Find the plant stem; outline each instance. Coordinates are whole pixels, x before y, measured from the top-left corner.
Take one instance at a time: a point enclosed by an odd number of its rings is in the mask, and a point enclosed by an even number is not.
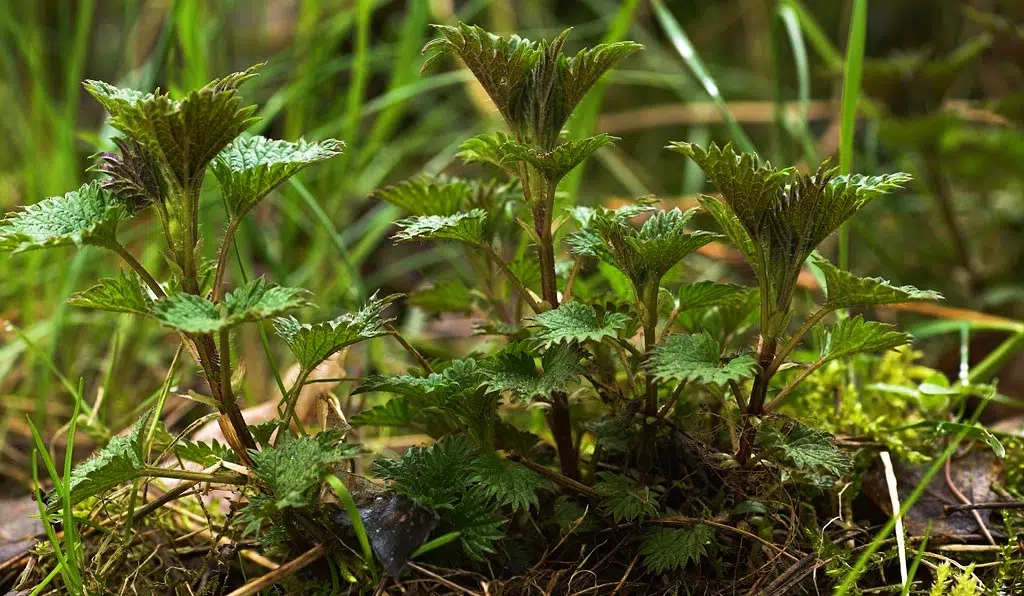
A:
[[[291,420],[295,415],[295,411],[297,400],[302,388],[306,384],[306,380],[312,371],[303,368],[300,372],[293,385],[289,391],[285,399],[285,407],[283,411],[279,409],[279,414],[280,418],[278,434],[279,438],[285,428],[287,428]],[[299,429],[303,427],[296,421]]]
[[[391,323],[386,323],[385,327],[388,331],[414,359],[424,371],[430,374],[435,372],[430,364],[415,347],[411,345]]]
[[[736,458],[740,464],[746,464],[752,452],[757,430],[752,419],[762,414],[768,388],[774,374],[770,369],[775,356],[777,345],[777,338],[772,337],[766,340],[763,335],[759,338],[758,353],[758,361],[760,369],[754,380],[746,411],[743,417],[743,426],[740,438],[740,448]]]
[[[763,408],[763,412],[769,412],[774,410],[783,400],[797,386],[811,374],[823,365],[826,360],[822,357],[802,371],[784,388],[776,395],[774,399]]]
[[[521,280],[514,274],[502,258],[494,250],[489,244],[483,244],[479,246],[486,256],[499,267],[508,280],[514,285],[521,296],[529,305],[532,310],[538,314],[545,310],[536,300],[532,292],[522,284]]]
[[[774,376],[791,352],[795,349],[806,334],[823,318],[834,309],[826,305],[821,307],[810,316],[797,331],[777,353],[771,365],[768,370],[769,377]]]
[[[233,239],[241,219],[240,217],[232,217],[228,225],[224,235],[218,255],[218,259],[215,271],[215,277],[212,288],[212,296],[211,300],[216,303],[222,296],[222,290],[228,256],[230,252],[229,249],[232,245]]]
[[[119,242],[115,241],[107,246],[122,258],[143,280],[150,288],[158,298],[165,298],[166,294],[160,285],[145,267],[122,245]]]
[[[182,480],[225,484],[244,485],[248,484],[248,478],[241,474],[210,474],[189,470],[171,469],[148,466],[140,470],[140,475],[144,477],[150,477],[176,479]]]
[[[639,455],[638,464],[642,473],[646,476],[653,466],[656,441],[658,414],[658,400],[657,385],[653,375],[649,371],[645,377],[645,402],[641,449]],[[641,307],[644,317],[644,359],[649,358],[657,340],[656,333],[658,318],[658,294],[656,289],[652,292],[647,292],[643,298]]]

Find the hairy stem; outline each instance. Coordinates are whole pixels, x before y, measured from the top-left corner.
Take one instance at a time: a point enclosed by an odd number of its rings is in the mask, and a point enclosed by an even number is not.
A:
[[[424,371],[430,374],[435,372],[430,364],[415,347],[411,345],[391,323],[386,323],[385,327],[388,331],[413,358]]]
[[[212,288],[212,301],[216,302],[221,299],[223,292],[223,284],[227,266],[228,255],[236,232],[241,219],[233,217],[230,221],[226,230],[219,250],[215,273],[215,277]]]
[[[781,404],[785,397],[789,395],[798,385],[821,366],[825,363],[825,359],[823,358],[816,361],[802,371],[785,387],[778,393],[772,401],[763,407],[763,412],[771,412]]]
[[[753,419],[762,414],[768,388],[774,373],[770,371],[775,355],[777,347],[777,337],[766,338],[761,336],[758,346],[758,361],[760,368],[758,373],[755,377],[746,411],[743,417],[743,425],[740,437],[740,448],[737,454],[737,460],[745,466],[752,452],[757,430]]]
[[[313,371],[303,368],[285,398],[284,410],[279,408],[280,423],[279,421],[278,437],[280,437],[284,429],[288,427],[291,421],[295,416],[295,411],[298,398],[302,388],[306,384],[306,380]],[[296,420],[297,427],[302,431],[302,425]]]
[[[657,384],[652,373],[648,372],[645,379],[645,402],[641,449],[639,455],[639,468],[646,476],[653,466],[655,452],[658,415],[658,401]],[[654,292],[647,292],[643,298],[641,308],[644,318],[644,359],[649,358],[657,342],[656,330],[658,319],[658,293]]]
[[[123,245],[116,241],[109,245],[109,248],[121,257],[142,279],[158,298],[165,298],[166,294],[160,285],[150,273]]]
[[[166,478],[202,482],[206,482],[222,484],[244,485],[248,484],[248,478],[241,474],[209,474],[195,471],[178,469],[171,469],[155,467],[145,467],[140,471],[140,475],[144,477]]]
[[[767,372],[770,377],[774,376],[791,352],[798,346],[800,342],[812,328],[828,314],[834,309],[826,305],[821,307],[808,317],[808,318],[787,342],[783,347],[778,350],[772,363]]]
[[[489,259],[496,264],[510,282],[514,285],[521,296],[529,305],[534,312],[538,314],[544,311],[540,304],[536,301],[532,292],[522,284],[521,280],[514,274],[502,258],[494,250],[489,244],[483,244],[479,247]]]

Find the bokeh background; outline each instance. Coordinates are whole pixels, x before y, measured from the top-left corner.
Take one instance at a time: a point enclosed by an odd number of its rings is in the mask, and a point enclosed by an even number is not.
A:
[[[570,50],[607,39],[633,39],[648,46],[609,75],[570,125],[570,133],[610,132],[623,140],[596,156],[564,185],[564,200],[597,205],[655,193],[669,205],[690,203],[706,184],[698,169],[662,148],[672,140],[728,142],[752,147],[771,162],[804,166],[836,154],[839,137],[839,98],[850,7],[844,0],[705,0],[663,3],[693,47],[688,53],[647,0],[469,0],[0,0],[0,206],[4,211],[73,189],[91,176],[92,155],[111,147],[101,108],[80,86],[88,77],[146,90],[187,91],[225,74],[265,61],[261,76],[242,89],[244,98],[261,106],[255,132],[282,139],[338,137],[349,143],[345,157],[311,168],[261,206],[239,233],[241,259],[249,271],[281,284],[308,287],[315,292],[322,317],[351,306],[373,291],[410,291],[437,272],[459,275],[458,255],[444,246],[394,247],[389,239],[397,209],[369,198],[374,188],[422,173],[482,174],[453,160],[460,142],[498,124],[492,106],[451,59],[421,75],[420,47],[432,37],[429,24],[462,21],[538,39],[571,27]],[[929,363],[956,374],[960,338],[968,336],[971,361],[992,367],[1011,406],[1024,385],[1024,367],[1014,355],[1024,347],[1024,188],[1024,94],[1024,4],[1018,0],[897,0],[870,4],[855,170],[867,173],[907,170],[916,178],[909,191],[875,202],[851,224],[850,265],[855,271],[941,291],[948,297],[943,311],[877,314],[902,321],[916,335]],[[157,326],[124,317],[62,307],[63,299],[119,267],[113,257],[93,249],[59,250],[0,258],[0,473],[27,484],[26,413],[54,431],[71,413],[66,384],[80,385],[89,400],[98,404],[94,438],[122,427],[147,405],[166,374],[174,345]],[[254,329],[238,343],[249,366],[245,397],[252,404],[279,397],[260,335]],[[160,268],[160,246],[152,242],[152,222],[144,219],[124,228],[123,241],[148,265]],[[423,341],[457,332],[458,322],[439,323],[412,309],[401,314],[400,325]],[[223,223],[215,183],[205,197],[208,237],[213,239]],[[744,273],[724,250],[704,252],[696,266]],[[181,399],[168,415],[186,420],[195,404]]]

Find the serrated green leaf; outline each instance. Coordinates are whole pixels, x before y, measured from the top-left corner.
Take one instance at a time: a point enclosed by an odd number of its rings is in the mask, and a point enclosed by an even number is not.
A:
[[[253,471],[271,490],[275,507],[279,510],[292,507],[309,507],[317,495],[314,489],[319,486],[321,476],[331,465],[358,456],[359,446],[334,442],[333,437],[309,436],[292,437],[285,435],[277,445],[267,447],[261,450],[251,450],[250,455],[253,461]]]
[[[51,197],[8,214],[0,223],[0,251],[17,253],[37,249],[70,245],[81,246],[86,245],[109,246],[116,238],[116,230],[119,223],[128,217],[128,210],[113,194],[102,188],[99,182],[94,181],[85,184],[75,191],[71,191],[60,197]]]
[[[516,176],[515,161],[509,159],[509,151],[514,142],[510,136],[500,132],[494,133],[482,133],[468,139],[460,145],[460,150],[457,156],[467,163],[487,163],[499,167],[510,175]]]
[[[557,184],[562,178],[596,151],[619,139],[606,134],[602,134],[582,139],[575,139],[563,142],[548,151],[539,151],[531,147],[513,142],[505,143],[498,148],[502,164],[523,161],[532,165],[540,171],[545,178],[553,184]]]
[[[793,479],[806,482],[819,488],[827,488],[833,484],[835,480],[852,469],[852,463],[849,457],[835,446],[834,437],[825,431],[795,423],[787,432],[771,426],[762,427],[758,433],[757,444],[764,457],[775,460],[788,471],[783,480]]]
[[[365,340],[388,334],[385,326],[391,320],[383,318],[382,313],[398,296],[394,295],[378,299],[375,294],[364,308],[355,313],[345,314],[331,320],[312,325],[300,323],[292,317],[275,318],[274,324],[276,332],[287,344],[301,366],[306,370],[311,370],[331,356],[346,347]]]
[[[210,442],[183,440],[178,441],[174,446],[174,454],[183,460],[199,464],[204,468],[214,465],[222,461],[237,463],[237,457],[229,446],[220,443],[215,439]]]
[[[398,241],[452,240],[475,246],[485,244],[484,227],[486,216],[485,212],[479,208],[473,210],[448,216],[417,216],[399,220],[396,224],[401,230],[392,237]]]
[[[722,385],[732,381],[740,381],[753,376],[757,368],[755,360],[750,355],[742,355],[723,362],[720,345],[709,333],[704,331],[691,335],[674,334],[656,346],[648,361],[647,367],[654,377],[660,380]]]
[[[430,177],[425,175],[377,190],[372,194],[371,198],[382,200],[397,206],[417,216],[452,216],[463,210],[469,203],[474,192],[474,186],[470,181],[457,178]]]
[[[211,169],[219,181],[223,195],[230,206],[233,217],[240,218],[279,185],[309,165],[341,155],[345,143],[334,139],[311,143],[301,139],[296,142],[273,140],[260,136],[237,138],[215,157],[211,165]]]
[[[152,410],[148,411],[139,419],[128,434],[113,437],[103,449],[91,458],[73,468],[68,484],[71,504],[76,504],[85,499],[137,478],[145,466],[142,450],[142,435],[152,415]],[[58,495],[54,493],[46,506],[52,510],[61,506]]]
[[[708,281],[703,281],[684,285],[679,289],[677,296],[677,306],[681,312],[712,307],[740,300],[748,289],[734,284],[725,284]]]
[[[580,361],[584,354],[577,346],[568,344],[556,344],[547,349],[541,357],[541,369],[537,367],[533,353],[523,345],[515,344],[498,353],[488,363],[484,382],[488,389],[495,392],[510,392],[516,399],[524,401],[547,397],[554,393],[565,391],[569,384],[577,381],[582,371]]]
[[[841,270],[819,254],[815,253],[810,258],[810,263],[819,269],[825,279],[826,304],[829,308],[838,309],[859,306],[881,305],[919,301],[935,301],[944,299],[939,292],[920,290],[912,286],[895,286],[888,281],[880,278],[864,277],[857,277],[850,273]]]
[[[524,466],[501,458],[492,452],[477,456],[472,465],[473,472],[472,481],[480,483],[485,493],[496,500],[500,506],[509,505],[515,510],[526,510],[539,504],[537,490],[551,490],[551,482]]]
[[[652,517],[657,514],[659,507],[656,496],[652,492],[650,488],[634,481],[626,476],[605,472],[598,473],[600,480],[594,485],[594,489],[601,497],[600,506],[609,513],[616,523],[637,521],[643,519]]]
[[[465,554],[472,559],[478,561],[485,561],[496,552],[495,544],[506,536],[503,528],[506,520],[496,510],[496,505],[483,486],[475,485],[458,500],[450,511],[445,512],[445,519],[454,531],[459,531],[459,542]]]
[[[136,274],[122,270],[116,278],[102,278],[97,285],[69,297],[68,304],[85,308],[144,315],[148,315],[152,306],[152,300]]]
[[[628,314],[614,312],[600,313],[592,306],[576,301],[570,301],[560,305],[557,309],[552,309],[536,316],[533,320],[536,330],[534,336],[543,346],[548,347],[557,343],[583,343],[589,341],[599,342],[606,337],[616,337],[618,331],[627,327],[629,320]]]
[[[392,460],[382,459],[375,461],[374,472],[377,477],[388,481],[391,488],[424,508],[436,510],[453,509],[465,490],[471,477],[474,457],[470,443],[463,436],[452,436],[429,447],[413,447],[405,451],[401,458]]]
[[[711,527],[705,524],[696,524],[686,528],[670,528],[660,527],[652,528],[646,532],[640,550],[640,554],[646,567],[652,572],[657,574],[684,569],[690,562],[698,563],[701,557],[708,554],[706,548],[715,539]]]
[[[529,145],[537,145],[548,150],[553,148],[566,121],[587,92],[603,74],[623,58],[643,48],[632,42],[609,43],[582,50],[572,57],[562,56],[562,49],[569,30],[551,41],[532,42],[518,36],[500,37],[473,26],[460,23],[454,26],[435,25],[442,37],[427,44],[423,53],[433,54],[424,65],[425,69],[443,54],[452,53],[461,58],[490,97],[519,142]]]
[[[310,305],[308,291],[300,288],[283,287],[269,284],[262,278],[257,278],[227,294],[223,302],[216,304],[200,296],[181,292],[175,293],[154,302],[150,310],[153,317],[166,326],[191,334],[212,333],[247,322],[272,318],[289,311]]]
[[[469,287],[460,279],[450,279],[438,282],[434,285],[419,289],[411,293],[409,297],[409,303],[427,312],[436,314],[447,313],[458,313],[469,314],[473,311],[474,298]]]
[[[628,219],[635,211],[618,211],[602,210],[591,213],[586,219],[585,227],[570,238],[570,245],[576,254],[594,257],[617,268],[631,280],[638,299],[646,301],[657,293],[662,277],[685,257],[720,236],[710,232],[701,231],[687,232],[685,226],[697,210],[693,209],[683,212],[676,208],[670,211],[659,211],[647,220],[641,228],[634,227]]]
[[[226,76],[188,94],[180,101],[173,100],[166,94],[142,92],[118,88],[100,81],[86,81],[85,87],[111,115],[110,124],[140,146],[166,170],[176,187],[194,191],[200,187],[207,165],[227,145],[258,119],[252,116],[257,106],[242,106],[236,90],[239,85],[256,75],[254,66],[247,71]]]
[[[820,243],[873,198],[898,188],[910,178],[905,174],[878,176],[837,176],[837,168],[829,168],[825,162],[812,174],[801,174],[790,168],[779,170],[761,162],[752,154],[737,154],[729,144],[722,148],[712,144],[707,151],[689,143],[674,143],[668,148],[688,156],[698,164],[722,194],[722,199],[702,198],[701,203],[712,215],[730,238],[740,249],[756,273],[760,284],[772,301],[771,324],[778,328],[766,330],[769,334],[780,333],[785,322],[780,313],[788,312],[797,278],[804,261]]]
[[[820,338],[822,347],[820,358],[823,362],[845,357],[858,353],[884,351],[908,344],[911,340],[910,335],[902,332],[896,331],[894,326],[873,321],[866,321],[860,315],[844,319],[833,326]],[[815,330],[821,335],[820,326]]]

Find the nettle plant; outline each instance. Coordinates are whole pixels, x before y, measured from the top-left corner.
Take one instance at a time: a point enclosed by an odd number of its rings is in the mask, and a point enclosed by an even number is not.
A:
[[[718,469],[769,470],[823,488],[848,469],[848,460],[821,430],[762,423],[808,376],[831,360],[903,346],[910,338],[890,326],[846,315],[847,308],[940,298],[935,294],[841,271],[814,249],[872,198],[899,188],[908,176],[840,176],[825,164],[812,174],[776,168],[726,146],[671,145],[698,164],[722,194],[700,200],[725,234],[691,228],[698,210],[662,210],[648,197],[616,210],[560,204],[558,182],[588,157],[615,140],[606,134],[567,140],[561,130],[588,91],[616,63],[642,48],[633,42],[604,44],[564,56],[567,31],[550,42],[496,36],[474,26],[437,26],[441,36],[424,47],[429,66],[448,54],[461,59],[490,97],[509,130],[471,137],[462,147],[462,160],[492,166],[502,175],[496,181],[423,176],[374,193],[412,214],[397,223],[399,242],[451,241],[462,245],[476,283],[445,276],[409,296],[409,303],[430,312],[472,313],[485,340],[463,359],[426,359],[392,328],[382,311],[397,298],[373,299],[359,312],[309,326],[282,314],[311,305],[308,291],[253,280],[227,291],[229,259],[237,223],[274,188],[306,166],[341,153],[341,142],[295,143],[240,136],[254,119],[235,91],[254,71],[230,75],[178,100],[89,81],[87,88],[111,114],[111,124],[125,135],[98,168],[106,177],[11,215],[0,227],[0,248],[15,252],[61,245],[96,245],[121,255],[131,269],[71,298],[76,305],[146,316],[176,331],[203,374],[230,449],[181,441],[178,456],[210,465],[219,460],[243,463],[255,473],[242,519],[248,532],[279,529],[294,546],[330,539],[330,527],[354,528],[361,540],[364,568],[372,573],[374,556],[397,575],[417,544],[436,534],[429,548],[478,561],[544,546],[535,533],[551,536],[528,512],[543,507],[563,533],[597,529],[575,497],[593,500],[603,525],[650,520],[690,505],[671,494],[685,483],[679,436],[701,440]],[[393,334],[418,364],[403,375],[371,375],[354,391],[387,395],[388,400],[351,418],[352,426],[413,428],[438,440],[433,446],[411,448],[399,459],[377,461],[374,476],[387,482],[393,496],[360,509],[344,487],[355,480],[337,466],[359,452],[335,430],[308,436],[293,415],[300,388],[315,367],[350,344]],[[230,341],[233,327],[270,318],[301,367],[298,379],[281,400],[280,421],[248,428],[236,404]],[[68,480],[75,501],[139,476],[182,475],[147,465],[138,432],[115,441]],[[711,281],[680,283],[680,262],[710,242],[726,239],[738,247],[757,276],[757,289]],[[711,525],[659,528],[647,532],[639,553],[653,572],[682,567],[713,548]],[[119,223],[148,207],[157,213],[165,238],[169,279],[160,282],[116,240]],[[217,177],[229,221],[212,260],[201,242],[199,201],[207,168]],[[808,263],[824,282],[825,300],[800,322],[793,304],[798,275]],[[554,453],[522,415],[529,408],[544,410]],[[324,497],[333,490],[347,507],[347,515],[317,517]],[[400,540],[382,529],[398,518],[414,526]],[[813,337],[813,360],[794,360],[807,336]],[[719,414],[698,419],[694,405],[711,401]],[[516,536],[519,546],[499,552],[499,541]],[[569,494],[548,500],[556,483]],[[368,536],[359,519],[377,526]]]

